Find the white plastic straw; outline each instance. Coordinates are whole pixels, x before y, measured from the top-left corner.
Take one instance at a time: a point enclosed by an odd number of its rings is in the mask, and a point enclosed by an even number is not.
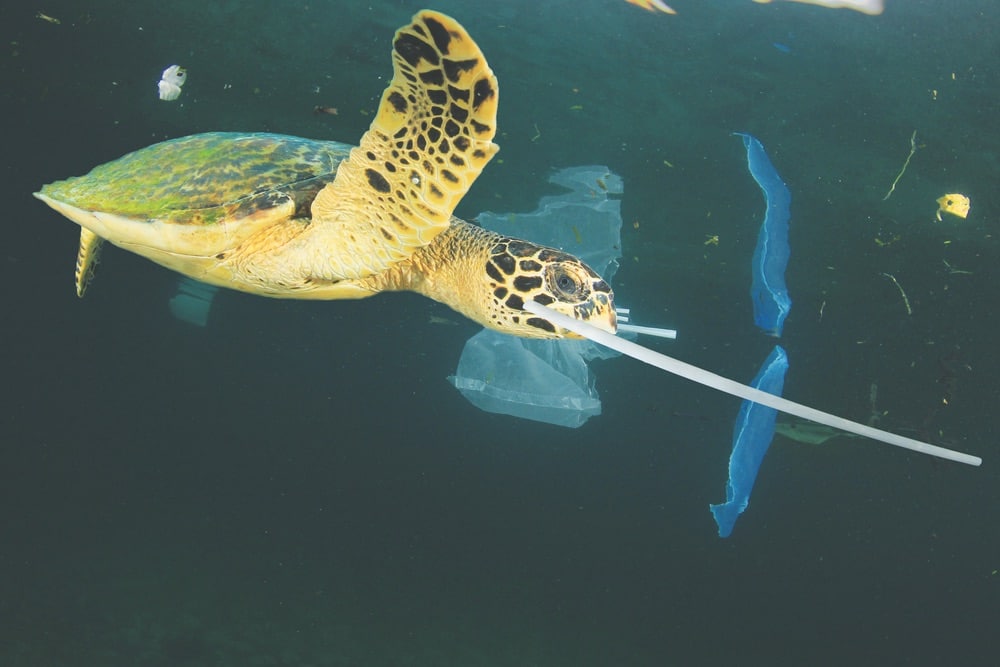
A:
[[[623,323],[619,320],[618,331],[625,331],[640,334],[670,339],[676,339],[677,335],[677,330],[641,326]]]
[[[889,444],[949,460],[975,466],[981,465],[981,458],[901,436],[852,421],[802,405],[734,381],[633,343],[532,301],[527,301],[524,306],[525,310],[545,318],[557,325],[640,361],[682,377],[740,398],[758,403],[785,413]]]

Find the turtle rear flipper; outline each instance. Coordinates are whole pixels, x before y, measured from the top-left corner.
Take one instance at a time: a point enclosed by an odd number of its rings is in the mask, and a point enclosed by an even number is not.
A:
[[[100,258],[100,254],[104,240],[96,234],[85,227],[81,227],[79,247],[75,270],[75,280],[77,296],[82,298],[93,277]]]

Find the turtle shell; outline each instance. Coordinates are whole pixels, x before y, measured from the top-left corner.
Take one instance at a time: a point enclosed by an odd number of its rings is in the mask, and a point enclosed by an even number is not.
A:
[[[43,186],[40,195],[87,212],[106,214],[135,221],[185,225],[211,225],[237,221],[271,209],[288,209],[284,214],[308,218],[309,206],[319,190],[334,178],[338,164],[348,155],[351,146],[337,142],[313,140],[269,133],[234,133],[214,132],[179,138],[149,146],[97,167],[87,174]]]

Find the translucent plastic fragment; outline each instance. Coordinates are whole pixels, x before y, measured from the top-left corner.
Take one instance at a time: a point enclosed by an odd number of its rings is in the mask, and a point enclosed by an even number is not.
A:
[[[550,176],[549,181],[571,191],[559,195],[542,197],[535,211],[528,213],[502,213],[484,212],[474,218],[481,226],[499,233],[560,249],[578,257],[610,283],[618,266],[620,256],[621,206],[623,180],[604,166],[580,166],[563,169]]]
[[[784,275],[790,253],[788,230],[790,214],[790,193],[771,162],[760,142],[749,134],[735,133],[741,137],[746,147],[749,171],[764,193],[766,204],[765,217],[760,229],[752,263],[751,295],[753,304],[755,324],[766,333],[777,337],[781,335],[784,321],[791,307],[791,300],[786,287]]]
[[[577,427],[601,412],[601,403],[588,362],[595,357],[608,358],[618,354],[590,341],[528,340],[484,329],[466,343],[455,374],[447,378],[468,400],[482,410],[569,427]],[[482,213],[476,219],[482,226],[497,232],[561,249],[579,257],[607,280],[615,273],[620,252],[622,179],[603,166],[565,168],[551,176],[550,182],[570,189],[569,193],[543,197],[535,211],[522,214]]]
[[[718,527],[718,535],[723,538],[729,536],[738,517],[747,507],[759,468],[773,438],[777,413],[775,409],[751,401],[743,400],[734,428],[733,447],[729,462],[729,476],[726,486],[726,503],[709,505]],[[750,385],[775,396],[781,396],[785,374],[788,368],[788,360],[785,352],[779,345],[775,347]]]
[[[166,101],[171,101],[175,100],[180,96],[182,87],[186,81],[186,77],[187,73],[185,69],[177,65],[172,65],[164,70],[158,83],[159,99]]]
[[[214,298],[219,288],[187,277],[183,277],[178,280],[176,294],[169,301],[169,308],[173,316],[178,319],[200,327],[206,326]]]
[[[595,387],[595,377],[586,363],[596,356],[615,356],[591,341],[583,340],[529,340],[484,329],[466,343],[455,374],[448,379],[473,405],[485,411],[574,428],[579,427],[591,417],[601,413],[601,402]]]

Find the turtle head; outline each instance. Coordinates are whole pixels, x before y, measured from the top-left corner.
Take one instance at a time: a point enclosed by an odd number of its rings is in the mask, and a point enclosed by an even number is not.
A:
[[[364,287],[370,293],[385,290],[412,290],[445,304],[487,328],[526,338],[581,338],[577,334],[561,328],[525,310],[524,303],[534,301],[613,334],[618,328],[611,287],[598,274],[576,257],[561,251],[522,240],[503,236],[454,217],[450,226],[429,244],[417,250],[411,259],[366,280]]]
[[[477,318],[488,327],[503,332],[530,338],[581,338],[576,334],[561,328],[523,309],[524,302],[534,301],[613,334],[617,327],[612,288],[598,274],[576,257],[555,249],[512,238],[502,238],[492,245],[484,268],[489,287],[485,318]]]

